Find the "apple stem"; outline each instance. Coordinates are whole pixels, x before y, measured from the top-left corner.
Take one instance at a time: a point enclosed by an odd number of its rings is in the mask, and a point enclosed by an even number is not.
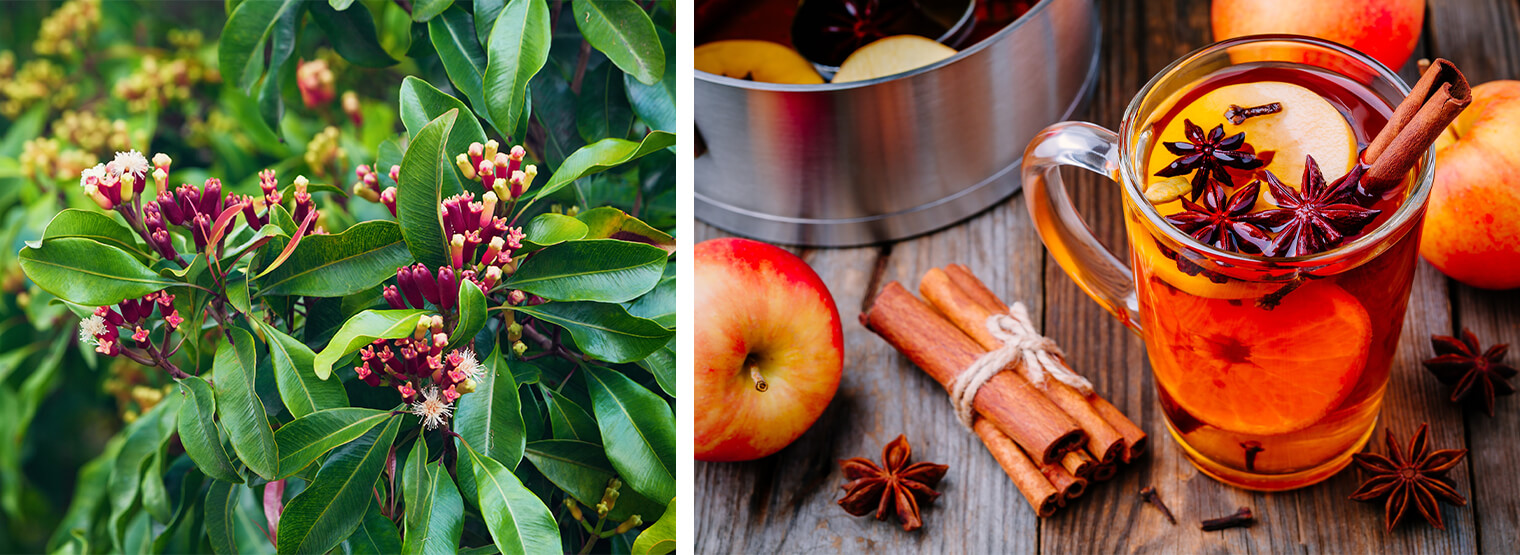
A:
[[[755,389],[760,392],[765,392],[768,388],[768,384],[761,374],[758,366],[752,366],[750,369],[750,374],[755,383]]]

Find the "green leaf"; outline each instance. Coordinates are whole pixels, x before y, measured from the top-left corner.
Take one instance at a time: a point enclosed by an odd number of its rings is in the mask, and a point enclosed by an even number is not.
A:
[[[583,441],[596,444],[600,450],[601,441],[600,433],[595,420],[581,407],[565,396],[557,393],[547,387],[542,388],[549,401],[548,407],[553,434],[556,439],[567,439]]]
[[[375,24],[369,11],[362,2],[339,11],[329,4],[321,2],[310,2],[310,11],[313,20],[329,38],[328,43],[346,60],[357,65],[368,67],[386,67],[399,63],[381,46]]]
[[[569,331],[578,346],[587,354],[604,361],[616,363],[633,362],[644,358],[666,344],[675,333],[653,321],[632,316],[620,305],[594,302],[552,302],[540,305],[515,307],[517,311],[561,327]]]
[[[375,427],[361,437],[334,451],[305,490],[292,499],[283,512],[278,525],[279,553],[324,553],[335,547],[359,528],[373,499],[373,491],[402,420],[399,415],[390,418],[383,427]]]
[[[453,161],[456,155],[467,152],[471,144],[487,140],[483,128],[465,105],[456,98],[440,91],[425,81],[409,76],[404,79],[399,98],[401,118],[410,135],[414,137],[432,120],[456,108],[460,116],[449,135],[442,155],[446,158],[446,163],[457,172],[457,166]],[[463,179],[463,174],[455,173],[455,180]],[[481,190],[477,184],[477,192]]]
[[[648,84],[640,82],[631,74],[624,74],[624,82],[630,104],[635,114],[651,129],[676,133],[676,66],[674,55],[676,46],[674,34],[662,28],[656,28],[665,52],[665,64],[664,75],[658,83]]]
[[[475,336],[486,324],[488,313],[487,301],[485,295],[474,282],[467,280],[460,280],[457,299],[457,305],[459,312],[459,318],[450,336],[449,349],[458,347],[472,340]]]
[[[228,301],[238,312],[249,315],[253,314],[252,302],[249,291],[247,274],[242,270],[232,270],[227,277],[225,293]]]
[[[506,0],[475,0],[474,5],[474,13],[473,13],[478,41],[483,45],[489,43],[491,31],[505,5]]]
[[[527,459],[552,483],[586,506],[593,507],[600,501],[609,482],[616,474],[606,457],[602,445],[576,440],[555,439],[529,442],[525,454]],[[620,490],[620,496],[607,518],[621,522],[635,513],[643,517],[650,517],[662,509],[663,504],[652,501],[626,486]]]
[[[115,461],[109,482],[110,516],[108,521],[111,540],[119,545],[122,539],[122,527],[142,488],[144,470],[155,454],[162,451],[164,443],[172,433],[177,407],[172,401],[174,397],[169,397],[133,422],[124,432],[126,439]],[[164,424],[165,419],[169,419],[167,430]]]
[[[483,75],[487,67],[487,56],[476,35],[473,19],[469,12],[458,6],[453,6],[428,23],[430,39],[454,88],[464,94],[476,114],[486,119],[492,126],[496,126],[489,116],[483,94]]]
[[[575,217],[587,225],[587,238],[607,238],[648,244],[660,247],[669,252],[674,252],[676,243],[673,237],[614,207],[604,206],[580,212]]]
[[[445,11],[453,4],[453,0],[418,0],[413,4],[412,15],[413,21],[420,22],[428,22]]]
[[[86,535],[93,529],[97,510],[107,496],[108,481],[115,461],[124,437],[119,435],[107,444],[105,451],[81,467],[77,476],[75,489],[67,510],[52,534],[46,546],[46,552],[57,554],[75,533]],[[89,553],[87,549],[79,553]]]
[[[237,455],[251,471],[267,479],[274,479],[278,469],[279,451],[263,405],[256,392],[256,351],[253,337],[241,328],[228,328],[226,338],[217,349],[213,370],[217,409]]]
[[[456,433],[472,448],[515,469],[522,457],[526,436],[517,384],[502,354],[500,343],[482,362],[483,374],[478,378],[475,392],[460,397],[454,420]],[[458,472],[461,486],[467,498],[478,502],[477,482],[469,465],[462,465]]]
[[[401,228],[394,221],[375,220],[360,223],[338,234],[314,235],[304,238],[285,262],[258,280],[262,295],[287,295],[337,297],[349,295],[374,287],[395,274],[396,268],[410,263],[412,259],[402,236]]]
[[[264,124],[272,131],[280,129],[280,122],[283,116],[284,106],[282,85],[286,72],[285,67],[294,49],[296,29],[300,14],[300,10],[289,10],[279,17],[271,33],[271,48],[267,73],[260,85],[256,101]]]
[[[402,552],[402,544],[400,534],[393,522],[382,514],[378,504],[370,504],[360,528],[349,538],[353,555],[387,555]]]
[[[281,427],[274,436],[279,449],[279,473],[275,479],[282,479],[295,475],[326,453],[363,435],[390,416],[390,411],[361,408],[343,407],[318,411],[296,419]]]
[[[439,214],[439,207],[444,195],[444,189],[455,180],[453,159],[445,148],[459,111],[450,110],[426,125],[412,140],[403,158],[400,173],[401,180],[397,193],[397,213],[403,237],[416,260],[430,267],[449,265],[448,243]]]
[[[426,467],[429,456],[427,443],[425,437],[419,436],[408,453],[401,474],[401,495],[407,509],[406,522],[409,526],[416,515],[412,513],[412,509],[421,507],[429,501],[431,497],[425,497],[422,493],[427,486],[429,480]]]
[[[234,84],[248,94],[252,94],[252,87],[262,73],[263,45],[282,16],[288,11],[300,6],[301,2],[293,0],[241,2],[229,15],[219,39],[218,48],[219,67],[223,78]]]
[[[668,502],[675,496],[675,441],[674,414],[664,400],[619,372],[597,366],[587,366],[587,382],[608,459],[623,478],[633,489],[650,497],[657,502]]]
[[[505,553],[557,553],[563,551],[557,524],[548,509],[539,498],[523,486],[517,476],[499,462],[467,448],[474,465],[474,474],[478,483],[481,514],[495,543]]]
[[[655,84],[665,72],[665,55],[654,25],[646,12],[633,0],[578,0],[573,3],[576,23],[585,38],[592,46],[605,54],[619,68],[646,84]]]
[[[624,74],[609,64],[605,64],[594,70],[587,71],[583,78],[582,87],[577,99],[576,114],[576,129],[581,138],[589,143],[609,137],[622,138],[628,136],[634,117],[623,86]]]
[[[142,504],[144,509],[155,521],[165,524],[169,523],[173,517],[173,510],[170,504],[164,482],[163,461],[165,454],[160,450],[152,455],[148,466],[144,473],[142,485]]]
[[[673,552],[676,546],[677,516],[677,503],[673,501],[667,505],[664,513],[655,524],[643,531],[636,539],[631,551],[633,555],[663,555]]]
[[[199,469],[208,476],[229,483],[242,483],[243,481],[225,450],[215,420],[215,400],[213,390],[198,376],[191,376],[179,381],[189,394],[189,399],[180,405],[177,423],[177,430],[184,449]]]
[[[675,340],[673,337],[668,344],[637,363],[638,365],[651,373],[659,386],[668,395],[675,397],[675,388],[676,372],[675,368],[676,358],[674,350],[675,346]]]
[[[341,381],[319,379],[310,369],[314,366],[315,353],[303,343],[289,336],[261,320],[255,320],[267,337],[277,385],[281,399],[293,417],[300,418],[321,410],[346,406],[350,403]]]
[[[537,192],[535,199],[541,199],[554,193],[568,184],[585,176],[595,174],[675,144],[675,135],[662,131],[652,131],[639,143],[616,138],[608,138],[580,148],[569,156],[556,170],[544,187]]]
[[[241,492],[240,488],[236,489],[232,483],[215,480],[210,485],[206,495],[205,512],[205,527],[213,552],[219,554],[229,554],[238,553],[235,542],[236,534],[236,512],[238,496]]]
[[[547,63],[551,37],[548,8],[544,0],[510,0],[500,12],[493,26],[487,48],[487,69],[483,76],[485,100],[493,122],[502,132],[511,133],[518,128],[523,117],[528,93],[528,83]]]
[[[639,317],[653,320],[668,328],[674,328],[676,323],[676,306],[677,298],[674,266],[668,265],[665,273],[653,289],[625,305],[630,314]]]
[[[38,246],[27,246],[20,251],[20,265],[28,277],[42,289],[68,301],[83,305],[100,306],[115,304],[125,299],[141,297],[175,284],[155,273],[125,251],[89,239],[68,237],[45,240]]]
[[[7,158],[14,158],[22,154],[26,142],[35,138],[41,133],[48,114],[48,103],[40,103],[17,118],[11,121],[3,139],[0,139],[0,157]]]
[[[548,247],[529,258],[505,283],[506,287],[523,290],[555,301],[584,301],[621,302],[632,300],[654,288],[662,276],[668,253],[657,247],[623,241],[600,239],[564,243]]]
[[[525,237],[523,244],[529,248],[548,246],[568,241],[575,241],[584,237],[587,232],[587,226],[576,218],[550,212],[541,214],[528,222],[524,229]]]
[[[128,252],[143,260],[149,257],[137,239],[134,232],[109,216],[99,212],[76,209],[67,209],[58,213],[48,224],[42,235],[42,240],[65,238],[78,238],[89,239]]]
[[[326,380],[331,375],[332,365],[345,356],[378,339],[391,339],[405,337],[411,335],[415,329],[417,320],[428,311],[420,309],[408,310],[367,310],[357,314],[345,322],[326,347],[314,357],[313,370],[318,379]]]
[[[440,461],[425,465],[426,482],[418,491],[419,503],[415,505],[409,502],[406,515],[407,531],[401,553],[450,554],[457,552],[463,529],[463,501],[447,469]]]
[[[336,10],[341,11],[348,9],[354,2],[354,0],[329,0],[329,4],[332,8]]]

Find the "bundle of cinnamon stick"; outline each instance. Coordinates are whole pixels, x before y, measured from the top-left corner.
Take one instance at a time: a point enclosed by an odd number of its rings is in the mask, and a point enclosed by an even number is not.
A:
[[[1133,462],[1146,450],[1147,435],[1119,410],[1096,393],[1087,396],[1063,382],[1048,378],[1034,386],[1022,365],[1015,363],[985,382],[971,402],[976,413],[973,428],[1040,517],[1048,516],[1083,493],[1089,481],[1111,480],[1121,463]],[[986,353],[1004,346],[988,329],[989,316],[1009,313],[1010,309],[962,264],[929,270],[920,282],[920,293],[929,303],[920,300],[895,281],[886,285],[860,321],[949,390],[957,377]]]

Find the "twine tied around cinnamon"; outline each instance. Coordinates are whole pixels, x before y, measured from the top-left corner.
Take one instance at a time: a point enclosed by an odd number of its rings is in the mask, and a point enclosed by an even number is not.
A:
[[[950,395],[960,422],[969,429],[974,421],[973,401],[980,388],[996,374],[1009,368],[1017,371],[1036,387],[1045,387],[1047,378],[1052,378],[1073,388],[1084,396],[1091,396],[1094,391],[1090,382],[1070,369],[1064,362],[1064,354],[1056,343],[1040,334],[1034,327],[1023,302],[1015,302],[1009,309],[1008,314],[993,314],[988,317],[986,323],[989,332],[1003,343],[1002,347],[985,353],[955,378],[950,387]]]

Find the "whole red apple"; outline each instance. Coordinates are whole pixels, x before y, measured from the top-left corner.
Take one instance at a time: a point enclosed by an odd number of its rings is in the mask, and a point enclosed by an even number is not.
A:
[[[1372,57],[1395,71],[1401,68],[1415,48],[1424,20],[1424,0],[1214,0],[1212,4],[1212,27],[1215,41],[1249,35],[1282,33],[1312,36],[1347,45]]]
[[[1428,205],[1422,234],[1421,255],[1446,275],[1472,286],[1487,289],[1508,289],[1520,287],[1520,81],[1492,81],[1472,88],[1473,101],[1436,142],[1435,182]]]
[[[727,238],[701,242],[695,250],[695,457],[704,461],[749,461],[775,453],[803,434],[818,418],[836,393],[843,366],[843,339],[841,323],[833,297],[817,274],[797,256],[771,245],[747,239]]]

